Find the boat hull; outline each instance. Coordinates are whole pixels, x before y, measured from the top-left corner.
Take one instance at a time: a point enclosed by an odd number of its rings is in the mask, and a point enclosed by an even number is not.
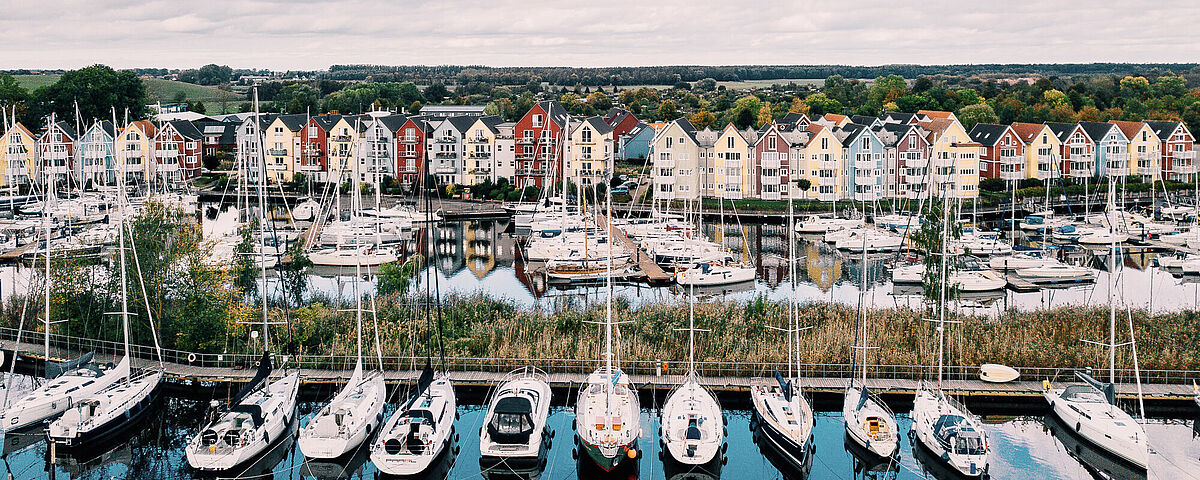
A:
[[[57,437],[48,435],[49,440],[60,448],[77,449],[95,445],[103,444],[126,433],[139,424],[153,412],[158,405],[158,401],[161,395],[162,385],[160,381],[150,390],[149,394],[126,411],[125,415],[116,417],[95,428],[86,431],[78,432],[74,437]]]

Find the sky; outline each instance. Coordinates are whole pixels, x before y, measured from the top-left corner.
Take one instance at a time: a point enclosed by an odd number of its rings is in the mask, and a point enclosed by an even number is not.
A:
[[[1086,2],[1056,0],[960,1],[801,1],[617,0],[595,1],[447,0],[418,2],[405,0],[223,0],[178,1],[154,0],[4,0],[0,16],[6,44],[0,50],[0,68],[76,68],[100,62],[118,68],[147,67],[185,68],[214,63],[240,68],[323,70],[333,64],[541,66],[605,66],[775,64],[846,64],[853,65],[985,63],[1200,62],[1200,43],[1195,40],[1200,3],[1189,0],[1160,0],[1142,7],[1141,2],[1094,0]]]

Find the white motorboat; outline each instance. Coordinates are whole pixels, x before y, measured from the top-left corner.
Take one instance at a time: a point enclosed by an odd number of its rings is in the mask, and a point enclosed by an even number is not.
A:
[[[340,248],[328,248],[309,253],[308,258],[314,265],[335,266],[352,266],[356,265],[373,266],[394,262],[398,259],[393,248],[387,247],[365,246],[356,247],[344,246]]]
[[[698,262],[691,265],[686,269],[676,273],[675,280],[679,285],[709,286],[735,284],[755,280],[756,270],[754,266],[747,266],[735,261],[730,257],[725,257],[724,261],[707,262]]]
[[[1168,206],[1160,208],[1160,215],[1176,221],[1183,221],[1188,219],[1188,218],[1196,215],[1197,211],[1196,207],[1178,205],[1180,206]]]
[[[1128,233],[1101,228],[1097,228],[1083,231],[1077,240],[1079,244],[1098,245],[1113,243],[1122,243],[1128,240],[1130,237]]]
[[[319,243],[328,246],[332,245],[367,244],[390,244],[399,242],[409,237],[408,231],[412,228],[412,223],[400,223],[405,221],[401,219],[380,219],[365,217],[357,217],[347,221],[335,221],[324,227],[319,236]]]
[[[309,198],[293,207],[291,215],[291,219],[297,221],[309,221],[313,220],[321,209],[321,204]]]
[[[919,216],[912,215],[892,214],[875,217],[873,222],[877,227],[902,233],[906,231],[912,233],[920,229],[921,220]]]
[[[824,217],[816,215],[810,215],[795,224],[795,229],[797,233],[806,234],[823,234],[833,230],[862,227],[863,223],[862,219],[844,219],[828,217]]]
[[[952,240],[951,249],[952,253],[957,254],[965,254],[968,252],[972,255],[986,256],[1001,255],[1008,255],[1013,253],[1013,246],[1007,242],[1000,240],[998,232],[976,232],[969,234],[964,234],[960,239]]]
[[[950,274],[951,282],[960,292],[984,292],[1004,289],[1007,285],[1007,278],[991,270],[960,270]],[[924,282],[925,265],[921,264],[914,264],[898,267],[893,270],[892,278],[893,284],[919,284]]]
[[[1016,274],[1022,278],[1033,283],[1065,283],[1094,281],[1096,277],[1095,271],[1090,268],[1059,263],[1052,265],[1045,265],[1037,267],[1025,268],[1016,270]]]
[[[379,209],[363,209],[361,212],[363,216],[391,219],[400,219],[405,220],[410,223],[435,222],[440,222],[443,218],[440,210],[428,213],[419,211],[413,208],[401,205]]]
[[[940,390],[930,389],[922,385],[917,394],[911,415],[916,438],[922,446],[935,453],[936,458],[951,467],[960,474],[969,477],[982,477],[987,474],[989,463],[989,446],[986,433],[983,429],[981,421],[959,403],[950,398]]]
[[[531,366],[508,373],[500,382],[488,403],[488,408],[480,434],[480,465],[483,470],[503,474],[540,471],[546,462],[546,455],[550,447],[551,433],[547,423],[552,394],[545,373]]]
[[[1027,216],[1020,222],[1020,228],[1027,231],[1044,232],[1055,228],[1061,226],[1069,224],[1069,219],[1058,217],[1052,212],[1047,211]]]
[[[1155,258],[1154,261],[1160,268],[1171,270],[1181,270],[1183,265],[1188,259],[1188,257],[1181,255],[1173,255],[1161,254]]]
[[[1159,241],[1172,245],[1178,246],[1182,246],[1190,244],[1195,245],[1200,244],[1200,229],[1190,229],[1186,231],[1163,235],[1159,237]]]
[[[1033,253],[1016,253],[1016,254],[1001,256],[994,256],[988,259],[988,266],[994,270],[1003,271],[1009,271],[1055,265],[1060,264],[1057,260]]]
[[[903,265],[895,267],[892,272],[892,282],[895,284],[919,284],[923,282],[925,267],[922,263],[914,263],[916,264]]]
[[[1051,239],[1058,242],[1077,242],[1082,235],[1091,229],[1081,229],[1072,224],[1064,224],[1066,225],[1055,226],[1051,232]]]
[[[418,390],[389,420],[371,446],[370,460],[380,472],[390,475],[417,475],[429,469],[452,440],[457,407],[454,389],[446,373],[435,374],[432,368],[426,367],[418,383]]]
[[[1120,458],[1143,470],[1147,468],[1149,457],[1149,440],[1143,427],[1131,416],[1113,403],[1114,399],[1110,390],[1102,390],[1096,386],[1103,384],[1080,372],[1079,377],[1084,383],[1054,388],[1048,381],[1044,383],[1044,397],[1050,405],[1053,413],[1076,434],[1107,452]]]
[[[270,354],[263,354],[258,373],[250,383],[229,402],[228,407],[217,413],[185,446],[185,452],[189,465],[194,469],[208,471],[226,471],[243,464],[266,451],[271,444],[283,436],[287,427],[294,418],[299,382],[299,371],[294,371],[273,382],[268,383],[272,363]]]
[[[872,252],[886,252],[898,250],[903,245],[904,237],[900,235],[885,231],[873,230],[859,230],[843,238],[839,238],[835,243],[836,248],[856,253],[863,251]]]

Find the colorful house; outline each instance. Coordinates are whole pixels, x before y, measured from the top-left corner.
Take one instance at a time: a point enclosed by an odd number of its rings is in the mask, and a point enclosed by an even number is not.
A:
[[[811,186],[808,191],[804,193],[803,197],[811,200],[828,201],[836,201],[844,190],[843,186],[845,179],[842,174],[844,161],[844,149],[838,138],[830,127],[817,123],[811,123],[805,131],[810,134],[802,154],[803,161],[799,162],[800,173],[797,178],[807,179]]]
[[[707,177],[700,180],[707,185],[712,184],[706,190],[711,190],[714,197],[729,199],[751,198],[757,194],[753,190],[755,171],[753,162],[754,146],[757,140],[757,132],[748,128],[740,132],[733,124],[729,124],[718,133],[713,149],[715,161],[710,162],[712,173],[706,168],[701,172]]]
[[[928,131],[927,135],[931,145],[934,186],[938,192],[945,192],[949,198],[972,199],[978,197],[979,155],[982,145],[972,140],[959,122],[951,115],[942,119],[930,114],[931,120],[919,124]]]
[[[200,174],[203,135],[192,122],[184,120],[174,120],[162,124],[154,137],[154,154],[155,164],[152,170],[158,180],[168,182],[176,182],[196,177]]]
[[[753,189],[759,198],[767,200],[779,200],[788,196],[791,190],[796,155],[802,155],[803,144],[807,140],[808,134],[799,135],[794,126],[771,123],[759,132],[757,141],[754,146],[754,156],[756,167],[751,171],[755,172]]]
[[[465,133],[465,184],[474,185],[490,179],[494,183],[497,179],[497,137],[499,133],[498,125],[503,122],[500,116],[484,116],[477,118],[467,129]]]
[[[886,122],[874,131],[884,144],[885,152],[889,160],[889,173],[893,169],[890,165],[894,163],[894,185],[885,180],[889,190],[895,198],[914,199],[927,199],[931,191],[932,180],[931,173],[931,147],[927,133],[923,128],[916,124],[904,122]],[[894,162],[890,161],[894,156]]]
[[[1151,127],[1144,122],[1110,121],[1117,126],[1129,141],[1128,147],[1130,174],[1143,176],[1155,181],[1160,180],[1162,171],[1161,149],[1161,141]]]
[[[330,130],[341,120],[341,115],[320,115],[310,117],[306,120],[304,129],[300,139],[301,144],[297,156],[297,166],[293,169],[318,181],[327,182],[337,181],[329,176],[329,158],[328,154]]]
[[[151,178],[153,165],[153,141],[156,131],[155,126],[150,121],[140,120],[129,123],[118,135],[116,145],[117,155],[115,167],[118,176],[124,173],[125,181],[144,182]]]
[[[616,145],[617,151],[617,157],[623,160],[638,159],[645,159],[649,156],[650,145],[655,135],[654,129],[648,124],[640,121],[639,123],[623,135],[618,136]]]
[[[566,159],[567,173],[578,185],[587,186],[604,182],[607,174],[612,171],[613,141],[612,133],[613,129],[599,115],[571,122],[570,140],[567,146]]]
[[[1131,172],[1128,149],[1129,145],[1129,140],[1121,130],[1114,124],[1098,122],[1078,122],[1081,128],[1096,145],[1096,175],[1113,177],[1128,176]]]
[[[842,172],[846,179],[843,185],[842,197],[864,202],[880,200],[883,190],[883,143],[867,125],[852,123],[844,125],[833,132],[839,139],[843,147],[843,156],[845,160]]]
[[[983,146],[980,158],[980,177],[985,178],[997,178],[1009,181],[1025,179],[1025,165],[1026,161],[1025,144],[1017,133],[1008,125],[981,123],[975,126],[969,133],[972,139]]]
[[[108,121],[95,122],[95,123],[82,134],[79,145],[78,165],[76,175],[82,185],[86,188],[92,185],[111,184],[115,179],[115,153],[114,138],[116,133],[113,124]]]
[[[1059,178],[1062,174],[1060,153],[1062,149],[1062,144],[1055,132],[1046,124],[1027,123],[1017,122],[1009,126],[1022,142],[1025,153],[1025,164],[1026,178],[1043,180]]]
[[[701,168],[707,169],[708,156],[716,140],[715,132],[708,130],[699,133],[686,118],[682,117],[668,123],[656,134],[651,148],[653,165],[652,174],[654,181],[654,189],[653,198],[657,200],[668,200],[681,199],[690,200],[698,198],[701,193]]]
[[[561,159],[563,154],[562,133],[570,120],[567,112],[558,102],[550,100],[537,102],[517,123],[514,128],[515,144],[516,178],[518,187],[535,186],[541,187],[548,182],[555,183],[561,179],[562,171]]]
[[[1181,122],[1167,121],[1147,121],[1146,123],[1154,132],[1161,142],[1160,150],[1162,157],[1162,169],[1167,178],[1177,181],[1192,181],[1192,177],[1197,171],[1197,166],[1195,162],[1194,138],[1185,124]]]
[[[39,174],[53,175],[52,182],[65,184],[69,179],[73,179],[74,161],[77,150],[76,146],[78,140],[75,128],[66,122],[60,121],[49,125],[37,139],[37,168]]]
[[[32,176],[31,169],[34,165],[36,156],[36,141],[34,135],[20,123],[11,123],[4,136],[2,145],[4,154],[2,161],[4,174],[2,186],[13,186],[30,183]]]
[[[349,181],[353,166],[351,162],[358,131],[360,118],[356,116],[338,116],[328,131],[326,155],[326,167],[329,181],[343,182]]]

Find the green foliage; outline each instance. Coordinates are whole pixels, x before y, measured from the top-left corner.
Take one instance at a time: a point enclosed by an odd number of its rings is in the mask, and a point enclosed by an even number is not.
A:
[[[949,231],[945,231],[943,213],[943,208],[953,208],[947,201],[934,199],[922,217],[921,228],[909,237],[914,248],[926,254],[923,260],[925,270],[923,278],[923,291],[927,299],[935,302],[940,301],[943,279],[952,278],[957,269],[956,261],[948,261],[943,271],[942,254],[945,238],[956,239],[961,237],[961,225],[955,221],[955,215],[949,214]],[[958,296],[958,287],[954,284],[947,284],[945,299],[949,302]]]
[[[422,269],[424,264],[424,257],[418,254],[409,257],[404,263],[390,262],[380,266],[377,278],[376,290],[378,295],[406,294],[410,286]]]
[[[956,112],[956,116],[963,125],[965,129],[969,130],[979,123],[995,123],[999,121],[998,117],[991,106],[985,103],[978,103],[965,106],[961,108]]]
[[[112,119],[114,108],[118,119],[122,119],[127,110],[130,120],[144,119],[148,113],[146,106],[146,87],[140,78],[130,71],[116,71],[104,65],[94,65],[85,68],[66,72],[54,84],[38,88],[33,94],[32,106],[25,120],[27,126],[40,126],[44,117],[54,113],[58,119],[70,119],[75,117],[75,105],[78,100],[80,116],[84,119]]]
[[[234,278],[233,283],[236,288],[248,295],[252,295],[257,292],[260,269],[253,260],[254,246],[258,244],[257,236],[258,230],[258,219],[254,217],[240,227],[239,232],[241,240],[235,249],[233,272]]]
[[[228,66],[220,66],[213,64],[209,64],[197,69],[189,69],[180,71],[178,75],[179,81],[201,85],[216,85],[229,82],[232,78],[232,69]]]

